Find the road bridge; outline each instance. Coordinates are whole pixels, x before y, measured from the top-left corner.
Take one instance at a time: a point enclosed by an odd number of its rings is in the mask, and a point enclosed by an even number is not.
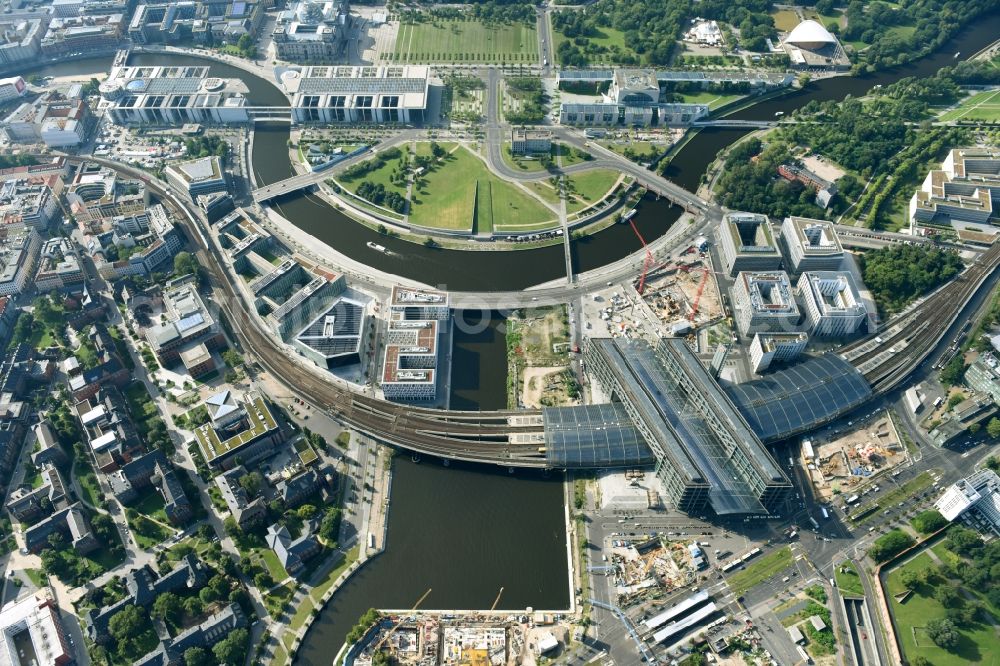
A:
[[[739,128],[760,129],[772,127],[778,124],[777,121],[743,120],[721,118],[723,119],[694,121],[691,127],[710,127],[733,128]]]

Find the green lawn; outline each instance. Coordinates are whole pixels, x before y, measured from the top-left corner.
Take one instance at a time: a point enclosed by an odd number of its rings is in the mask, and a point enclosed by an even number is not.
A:
[[[161,522],[168,522],[164,509],[165,504],[162,495],[155,489],[150,488],[146,491],[144,495],[137,501],[129,505],[140,513]]]
[[[101,499],[102,495],[97,478],[90,464],[77,460],[74,464],[74,471],[82,492],[85,497],[83,499],[92,506],[101,506]]]
[[[279,582],[285,580],[288,576],[287,572],[281,564],[273,550],[267,548],[256,550],[257,554],[270,575],[275,582]]]
[[[964,99],[958,107],[942,114],[938,119],[942,121],[973,120],[992,121],[1000,121],[1000,90],[993,90],[978,93]]]
[[[797,15],[793,10],[787,9],[773,11],[771,15],[774,21],[776,29],[780,31],[787,32],[795,28],[800,22]]]
[[[36,588],[40,588],[47,583],[47,577],[41,569],[28,568],[23,571]]]
[[[172,530],[156,522],[145,517],[140,514],[135,519],[127,518],[130,531],[138,546],[143,549],[149,549],[166,540],[173,534]]]
[[[609,26],[602,26],[594,36],[587,37],[590,47],[583,51],[591,64],[615,64],[621,59],[614,56],[616,52],[635,56],[637,55],[626,43],[625,33]],[[568,39],[565,35],[557,30],[553,30],[553,50],[556,60],[559,61],[559,45]]]
[[[889,508],[924,490],[932,484],[934,480],[930,473],[925,471],[910,481],[887,492],[874,502],[853,509],[850,516],[863,515],[863,517],[856,521],[856,525],[862,525],[881,516],[881,511]],[[880,510],[864,515],[868,509],[877,504]]]
[[[369,172],[363,176],[350,180],[339,178],[338,181],[343,187],[352,193],[356,193],[358,187],[365,181],[383,185],[387,191],[393,191],[405,196],[406,194],[406,186],[400,187],[392,182],[391,177],[394,170],[398,170],[399,166],[399,158],[396,159],[388,160],[380,167]],[[408,158],[409,156],[408,149],[405,145],[402,150],[404,150],[403,157]]]
[[[567,213],[574,213],[602,199],[611,189],[617,181],[620,174],[608,169],[595,169],[571,175],[572,191],[577,194],[567,201]]]
[[[929,620],[945,617],[945,608],[933,597],[934,587],[930,585],[921,585],[902,603],[897,602],[895,596],[904,590],[901,580],[902,572],[906,570],[917,572],[929,567],[934,568],[936,564],[926,552],[921,554],[890,572],[887,578],[888,600],[891,606],[904,654],[911,663],[917,656],[922,656],[935,666],[957,666],[965,664],[994,664],[1000,642],[993,628],[986,623],[960,624],[957,627],[962,639],[953,653],[934,645],[923,629]]]
[[[290,583],[285,585],[277,587],[268,594],[263,595],[264,604],[269,614],[275,617],[279,616],[284,606],[291,598],[294,592],[294,583]]]
[[[782,548],[767,554],[747,564],[745,570],[736,573],[729,577],[728,582],[729,586],[736,595],[740,595],[753,587],[770,578],[792,565],[793,558],[790,546],[786,546]]]
[[[464,147],[460,147],[446,158],[444,163],[439,165],[424,176],[425,183],[419,190],[415,188],[411,202],[410,222],[415,225],[433,228],[470,230],[472,226],[474,210],[479,214],[479,231],[485,231],[492,217],[491,226],[517,227],[537,225],[553,218],[553,214],[520,190],[491,174],[482,161]]]
[[[835,573],[836,584],[840,589],[841,594],[845,596],[864,596],[864,589],[861,582],[859,573],[853,563],[845,561],[837,565]],[[845,569],[842,573],[841,569]]]
[[[538,60],[538,41],[535,25],[518,23],[487,25],[475,20],[446,20],[427,17],[427,21],[415,24],[404,23],[400,26],[393,59],[400,63],[455,62],[483,62],[532,63]]]
[[[829,27],[830,24],[835,24],[839,25],[841,22],[841,15],[839,11],[831,15],[821,14],[810,8],[804,8],[803,12],[807,19],[815,20],[825,27]]]
[[[628,143],[623,143],[616,141],[604,141],[599,144],[620,155],[627,157],[626,151],[630,151],[634,154],[642,157],[643,161],[651,159],[661,152],[666,150],[667,146],[646,141],[632,141]]]
[[[527,173],[535,173],[545,171],[546,169],[541,160],[536,157],[530,157],[514,156],[509,153],[509,146],[505,145],[502,151],[502,158],[507,165],[511,167]]]

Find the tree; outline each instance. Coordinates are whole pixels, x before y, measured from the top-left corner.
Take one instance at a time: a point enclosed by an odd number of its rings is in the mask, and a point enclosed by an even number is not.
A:
[[[233,368],[242,365],[243,359],[241,355],[236,351],[231,349],[228,349],[222,353],[222,357],[227,366]]]
[[[211,657],[207,651],[200,647],[191,647],[186,650],[183,655],[185,666],[211,666],[213,662]]]
[[[929,638],[937,645],[947,650],[951,650],[958,646],[960,640],[960,636],[953,622],[948,619],[931,619],[926,626],[926,632]]]
[[[949,523],[937,510],[932,509],[921,512],[913,519],[912,524],[917,531],[923,534],[929,534],[938,530]]]
[[[178,625],[184,612],[184,605],[180,597],[172,593],[168,592],[159,595],[154,601],[150,615],[161,619],[171,625]]]
[[[184,600],[184,611],[187,616],[194,618],[200,617],[204,612],[204,605],[198,597],[189,597]]]
[[[177,254],[174,258],[174,271],[179,275],[183,275],[192,274],[197,275],[198,269],[198,264],[191,253],[184,251]]]
[[[213,646],[212,651],[219,664],[226,666],[241,666],[245,660],[249,635],[246,629],[241,628],[233,631],[224,639]]]
[[[961,353],[952,358],[941,371],[940,377],[943,384],[947,386],[958,384],[961,381],[965,371],[965,365]]]
[[[937,601],[947,608],[959,608],[965,605],[965,601],[961,593],[953,587],[946,584],[935,588],[934,596]]]
[[[916,572],[910,569],[904,569],[900,575],[900,582],[906,589],[911,591],[917,588],[920,582],[919,577]]]
[[[990,437],[995,439],[1000,437],[1000,419],[994,417],[990,419],[987,425],[987,432]]]
[[[897,529],[887,533],[875,541],[869,551],[869,555],[877,562],[883,562],[890,559],[904,550],[910,547],[915,543],[913,538],[909,534]]]
[[[259,493],[264,483],[263,475],[257,471],[253,471],[240,478],[239,484],[247,494],[249,497],[256,497]]]
[[[956,526],[949,530],[946,545],[948,549],[963,557],[971,557],[973,553],[983,547],[983,543],[981,537],[974,531],[960,526]]]

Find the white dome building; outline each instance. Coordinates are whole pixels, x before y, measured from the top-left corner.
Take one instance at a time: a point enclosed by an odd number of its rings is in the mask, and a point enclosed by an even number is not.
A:
[[[784,41],[785,44],[809,50],[818,50],[830,45],[837,45],[837,38],[815,20],[806,20],[802,22],[791,31]]]

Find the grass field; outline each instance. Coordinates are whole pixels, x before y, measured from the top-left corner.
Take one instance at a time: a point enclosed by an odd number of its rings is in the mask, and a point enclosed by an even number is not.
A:
[[[431,228],[452,229],[472,229],[474,209],[478,220],[478,231],[488,231],[495,227],[514,228],[535,228],[553,218],[552,213],[519,189],[490,174],[483,162],[465,148],[460,148],[447,157],[444,163],[425,175],[421,189],[414,189],[409,220],[412,224]]]
[[[994,121],[1000,121],[1000,90],[992,90],[978,93],[967,98],[956,108],[948,111],[938,118],[942,121],[971,120]]]
[[[768,579],[792,565],[793,557],[789,545],[763,556],[748,564],[745,569],[734,574],[727,581],[734,594],[739,595]]]
[[[901,641],[901,646],[905,655],[911,663],[917,656],[921,656],[936,666],[958,666],[964,664],[995,664],[994,656],[1000,647],[1000,640],[991,626],[985,623],[958,624],[958,628],[961,638],[958,646],[952,653],[935,645],[925,633],[924,628],[929,620],[945,617],[945,609],[933,596],[935,586],[922,584],[902,604],[896,601],[895,596],[904,590],[901,580],[902,572],[908,570],[916,572],[936,566],[932,558],[926,553],[921,554],[890,572],[887,578],[888,598]]]
[[[871,513],[856,521],[856,525],[862,525],[881,516],[881,511],[901,502],[922,491],[931,485],[934,480],[929,472],[924,472],[906,483],[887,492],[876,500],[880,510]],[[869,503],[853,510],[850,515],[859,515],[865,512],[873,503]]]
[[[636,56],[635,52],[627,46],[624,32],[610,27],[601,27],[594,36],[588,36],[589,46],[583,51],[591,64],[617,64],[622,58],[616,57],[616,53],[626,54]],[[557,62],[559,58],[559,45],[568,39],[565,35],[554,29],[553,34],[553,49]]]
[[[836,584],[840,589],[841,594],[847,596],[864,596],[864,590],[860,578],[859,573],[853,563],[845,561],[837,565],[835,575]]]
[[[577,194],[567,201],[567,213],[574,213],[603,198],[618,180],[619,173],[606,169],[595,169],[571,175],[572,191]]]
[[[435,19],[431,22],[401,25],[396,42],[394,60],[401,63],[442,62],[491,62],[530,63],[538,60],[538,41],[534,24],[495,24],[487,25],[479,21]]]
[[[339,179],[340,184],[354,194],[362,182],[368,181],[374,184],[381,184],[385,187],[386,191],[393,191],[405,196],[407,188],[398,186],[391,181],[391,175],[393,171],[398,169],[398,159],[388,160],[379,168],[369,172],[363,176],[351,180]],[[403,146],[404,154],[402,156],[409,160],[409,150],[407,146]]]
[[[790,31],[796,27],[800,22],[797,15],[793,10],[787,9],[783,9],[770,13],[773,19],[777,30],[785,32]]]
[[[816,21],[825,27],[827,27],[831,24],[841,24],[841,16],[840,12],[830,15],[821,14],[810,8],[804,8],[803,12],[805,17]]]

